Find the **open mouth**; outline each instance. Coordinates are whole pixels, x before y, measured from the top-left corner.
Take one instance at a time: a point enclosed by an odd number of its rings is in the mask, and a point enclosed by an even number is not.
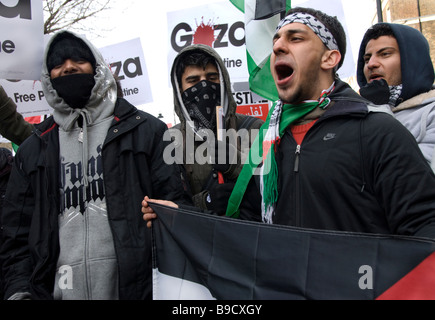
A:
[[[275,69],[277,76],[278,80],[283,80],[288,78],[291,77],[294,71],[289,65],[283,64],[277,64],[275,65]]]
[[[370,80],[369,82],[376,80],[379,80],[383,78],[383,76],[378,74],[372,74],[369,79]]]

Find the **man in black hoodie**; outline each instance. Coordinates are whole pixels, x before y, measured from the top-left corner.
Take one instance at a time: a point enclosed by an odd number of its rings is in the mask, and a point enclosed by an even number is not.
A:
[[[416,139],[423,154],[434,170],[435,168],[435,117],[435,91],[433,87],[434,79],[434,68],[431,60],[428,42],[421,32],[414,28],[404,25],[389,23],[378,23],[367,30],[361,43],[359,54],[357,72],[357,80],[360,87],[360,94],[377,105],[384,104],[389,106],[397,119],[411,132]]]
[[[178,162],[184,170],[192,196],[192,201],[195,206],[203,211],[212,211],[220,215],[225,215],[226,204],[243,163],[243,157],[248,152],[250,145],[255,137],[253,132],[258,131],[263,123],[262,119],[236,113],[237,106],[233,96],[229,73],[217,51],[207,45],[197,44],[184,48],[175,58],[170,75],[174,94],[174,109],[180,120],[179,124],[169,130],[179,141],[175,140],[173,144],[178,144],[183,157]],[[226,135],[230,139],[218,139],[218,129],[224,129]],[[216,110],[217,105],[222,107],[222,116],[220,120]],[[218,128],[217,123],[222,123],[222,128]]]
[[[250,161],[245,163],[228,202],[227,216],[284,225],[313,229],[368,233],[408,235],[435,238],[435,176],[422,154],[414,138],[392,115],[371,104],[338,78],[336,71],[342,64],[346,50],[345,32],[337,19],[312,8],[292,8],[279,23],[273,41],[273,51],[271,55],[271,69],[280,99],[271,110],[262,130],[250,150]],[[157,217],[144,203],[142,210],[146,221]]]

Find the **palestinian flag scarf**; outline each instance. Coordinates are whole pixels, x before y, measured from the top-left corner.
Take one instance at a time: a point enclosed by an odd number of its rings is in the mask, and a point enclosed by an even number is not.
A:
[[[272,218],[274,211],[275,204],[278,198],[277,179],[278,181],[278,170],[275,158],[275,153],[280,142],[282,136],[289,125],[300,119],[318,107],[324,109],[329,105],[330,101],[328,95],[332,92],[335,87],[335,82],[327,90],[323,90],[318,100],[308,100],[298,104],[283,104],[281,100],[278,100],[274,107],[271,109],[265,122],[260,129],[260,131],[253,143],[246,161],[238,178],[228,203],[226,215],[237,218],[239,215],[239,207],[251,177],[255,174],[260,176],[260,190],[262,197],[262,218],[264,223],[273,223]]]

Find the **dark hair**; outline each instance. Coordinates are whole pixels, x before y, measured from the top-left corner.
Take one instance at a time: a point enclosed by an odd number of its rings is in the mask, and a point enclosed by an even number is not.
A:
[[[370,40],[377,39],[382,36],[391,36],[395,38],[394,32],[393,31],[390,25],[385,23],[378,23],[369,28],[366,32],[361,43],[361,48],[365,49],[367,45]]]
[[[207,53],[203,51],[195,50],[191,50],[181,55],[178,59],[178,63],[176,67],[176,74],[178,83],[181,84],[181,79],[186,67],[191,66],[195,66],[202,67],[204,70],[208,64],[211,63],[217,67],[216,61],[214,57]]]
[[[338,48],[341,55],[341,59],[337,67],[338,70],[343,64],[346,52],[346,35],[342,25],[339,21],[336,16],[330,16],[325,13],[321,11],[310,8],[299,7],[295,7],[287,11],[286,16],[294,13],[301,12],[309,14],[313,16],[323,23],[327,29],[331,32],[337,42]]]

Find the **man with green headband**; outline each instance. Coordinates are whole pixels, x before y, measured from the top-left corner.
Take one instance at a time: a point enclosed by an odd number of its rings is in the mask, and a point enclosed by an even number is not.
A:
[[[337,77],[336,72],[343,62],[346,49],[345,32],[338,20],[319,11],[307,8],[292,8],[279,24],[273,39],[273,51],[271,55],[271,69],[280,98],[270,112],[267,120],[250,150],[250,155],[241,172],[229,201],[226,215],[231,217],[306,228],[370,233],[410,235],[435,238],[435,176],[420,150],[413,136],[386,110],[381,110],[363,98]],[[149,221],[156,216],[145,201],[142,210],[145,220]]]

